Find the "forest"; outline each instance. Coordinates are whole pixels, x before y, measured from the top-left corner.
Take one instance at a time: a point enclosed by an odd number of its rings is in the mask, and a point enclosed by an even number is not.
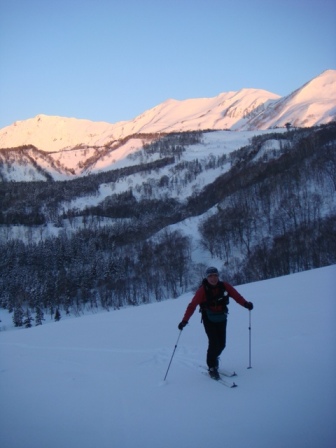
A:
[[[140,162],[130,167],[61,182],[0,182],[0,225],[1,229],[0,306],[12,313],[15,326],[41,325],[47,313],[58,321],[64,314],[80,314],[88,310],[115,309],[178,297],[183,292],[195,289],[202,278],[205,266],[201,260],[192,260],[194,243],[192,236],[170,227],[190,218],[198,218],[202,249],[222,263],[221,276],[236,285],[333,264],[336,260],[336,222],[335,218],[336,166],[336,123],[311,128],[291,129],[284,133],[271,133],[253,137],[248,145],[228,155],[214,156],[210,154],[206,159],[182,160],[185,147],[202,141],[202,132],[163,135],[153,142],[144,144],[143,149],[132,157]],[[94,196],[102,183],[112,185],[111,193],[100,204],[83,208],[64,208],[64,203],[79,197]],[[178,194],[199,177],[202,172],[229,166],[208,185],[198,185],[187,198]],[[113,193],[113,186],[122,179],[131,179],[134,175],[143,176],[143,181],[121,193]],[[28,231],[25,239],[6,238],[6,229],[23,224]],[[60,229],[57,236],[43,237],[43,228],[51,223]],[[279,140],[278,150],[262,151],[269,140]],[[42,229],[39,242],[28,235],[34,229]],[[148,158],[157,155],[156,161]]]

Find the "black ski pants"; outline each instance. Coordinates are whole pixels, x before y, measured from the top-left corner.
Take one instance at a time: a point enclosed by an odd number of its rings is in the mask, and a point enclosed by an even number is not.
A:
[[[218,359],[224,349],[226,345],[226,336],[227,320],[220,322],[211,322],[207,316],[206,313],[202,313],[203,319],[203,323],[208,339],[207,364],[209,368],[218,367]]]

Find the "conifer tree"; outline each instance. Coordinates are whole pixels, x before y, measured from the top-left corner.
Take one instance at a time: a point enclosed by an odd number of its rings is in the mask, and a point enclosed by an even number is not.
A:
[[[42,321],[46,319],[44,319],[44,314],[42,310],[38,305],[36,308],[35,324],[36,326],[41,325],[42,325]]]
[[[54,321],[59,321],[61,319],[61,315],[59,309],[57,309],[55,313],[54,319],[56,320]]]
[[[30,311],[28,307],[25,313],[24,312],[24,316],[23,325],[27,328],[33,327],[32,326],[32,321],[33,319]]]
[[[13,318],[13,322],[15,327],[19,327],[23,326],[23,322],[24,312],[21,305],[17,305],[14,309]]]

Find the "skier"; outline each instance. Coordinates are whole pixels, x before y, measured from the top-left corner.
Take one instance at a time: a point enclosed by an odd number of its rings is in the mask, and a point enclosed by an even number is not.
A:
[[[192,300],[187,307],[183,318],[178,327],[179,330],[183,330],[199,304],[202,315],[202,320],[208,339],[207,361],[208,371],[211,378],[218,380],[220,379],[218,371],[219,357],[226,345],[226,332],[229,297],[231,297],[238,303],[249,310],[253,310],[253,304],[244,299],[233,286],[226,282],[219,281],[219,274],[217,268],[213,267],[209,267],[206,271],[206,278],[203,279],[202,284],[196,292]]]

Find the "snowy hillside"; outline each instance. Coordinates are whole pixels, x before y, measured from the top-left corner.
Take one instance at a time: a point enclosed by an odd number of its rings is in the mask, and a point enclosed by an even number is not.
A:
[[[0,151],[0,174],[5,181],[25,181],[46,180],[46,174],[50,175],[54,180],[66,180],[75,176],[99,173],[139,164],[139,153],[145,143],[151,142],[153,138],[146,139],[140,138],[131,138],[114,148],[100,148],[84,147],[50,153],[46,153],[29,148],[23,152],[15,150]],[[216,156],[223,153],[227,154],[248,144],[254,136],[268,133],[269,131],[258,130],[254,131],[231,132],[223,131],[203,133],[203,142],[197,145],[188,146],[186,154],[181,157],[187,160],[205,157],[212,153]],[[145,161],[152,161],[158,159],[157,155]],[[282,133],[286,129],[278,129],[274,132]],[[34,164],[30,163],[33,158],[37,162]]]
[[[289,95],[276,101],[272,102],[264,112],[248,121],[242,128],[259,129],[265,129],[273,127],[282,127],[289,122],[292,126],[299,127],[307,127],[327,123],[336,119],[336,83],[335,70],[328,70],[309,82]]]
[[[228,329],[228,345],[221,359],[222,366],[236,370],[238,388],[230,389],[216,383],[200,373],[198,366],[205,363],[206,338],[197,312],[182,333],[167,379],[163,381],[179,332],[177,326],[191,297],[189,293],[177,299],[113,312],[74,318],[29,329],[5,331],[7,315],[1,314],[0,351],[1,360],[0,377],[1,408],[0,415],[0,447],[5,448],[109,448],[113,447],[132,448],[217,448],[222,445],[231,448],[255,447],[260,448],[334,448],[336,437],[334,419],[336,408],[335,307],[336,265],[324,268],[237,287],[240,293],[256,305],[251,314],[252,369],[248,369],[249,314],[247,310],[231,301]]]
[[[87,146],[92,147],[110,147],[115,142],[134,134],[144,133],[148,134],[164,132],[176,132],[207,129],[218,130],[226,129],[243,130],[269,129],[275,126],[283,128],[288,121],[296,126],[311,126],[318,124],[327,123],[335,119],[336,95],[336,70],[327,70],[319,76],[294,92],[283,98],[275,94],[259,89],[242,89],[237,92],[230,92],[222,93],[213,98],[199,98],[180,101],[170,99],[143,113],[130,121],[119,122],[114,124],[69,118],[48,116],[42,114],[28,120],[16,122],[12,125],[0,130],[0,148],[10,148],[26,145],[33,145],[39,149],[48,152]]]
[[[203,134],[201,143],[187,146],[186,150],[176,163],[207,160],[211,157],[229,156],[231,153],[248,144],[255,135],[267,135],[268,131],[257,131],[235,132],[218,131]],[[119,194],[129,191],[131,186],[135,194],[142,186],[146,180],[140,172],[129,176],[120,177],[117,182],[102,183],[95,195],[82,195],[68,202],[62,203],[62,210],[67,211],[73,209],[83,210],[87,207],[97,206],[113,194]],[[106,157],[99,159],[95,165],[91,167],[91,173],[105,172],[111,169],[117,169],[139,164],[139,158],[129,156],[140,150],[142,143],[140,139],[132,139]],[[191,182],[182,188],[173,188],[171,184],[163,192],[153,190],[154,197],[164,194],[180,200],[184,200],[195,191],[199,190],[207,185],[230,168],[230,162],[223,167],[204,171]],[[16,169],[8,169],[6,176],[6,181],[19,181],[42,180],[44,176],[25,163],[16,165]],[[69,155],[70,151],[59,152],[64,167],[78,171],[78,158]],[[151,182],[158,182],[164,175],[173,178],[171,165],[150,173]],[[66,179],[66,175],[62,174],[41,158],[40,165],[50,172],[55,180]],[[266,141],[260,152],[262,156],[270,154],[278,149],[279,141]],[[50,223],[44,229],[44,236],[57,235],[62,229]],[[10,232],[12,237],[19,237],[27,232],[25,226],[15,226]],[[34,241],[38,241],[40,237],[40,230],[37,226],[31,229]],[[4,231],[9,232],[9,229],[0,228],[0,236],[5,240]],[[279,128],[276,133],[282,134],[284,130]],[[71,232],[70,227],[66,230]]]

